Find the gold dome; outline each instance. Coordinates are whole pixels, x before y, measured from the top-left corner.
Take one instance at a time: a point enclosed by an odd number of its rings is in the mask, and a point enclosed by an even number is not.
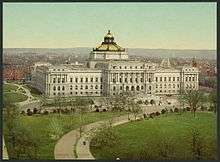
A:
[[[94,51],[125,51],[125,49],[121,47],[114,42],[114,38],[109,29],[108,32],[106,36],[104,38],[104,42],[101,42],[103,43],[92,50]]]

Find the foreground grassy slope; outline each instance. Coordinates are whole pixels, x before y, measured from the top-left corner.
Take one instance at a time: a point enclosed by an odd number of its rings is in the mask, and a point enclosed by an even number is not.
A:
[[[51,114],[49,115],[25,116],[21,116],[19,119],[20,124],[30,132],[33,139],[33,140],[37,141],[38,145],[39,148],[37,149],[38,159],[54,159],[54,149],[55,145],[58,140],[59,139],[55,139],[50,135],[59,134],[61,136],[70,131],[79,127],[80,123],[80,115],[78,114],[66,115]],[[83,124],[86,124],[101,120],[103,120],[116,116],[121,115],[118,113],[104,112],[94,113],[96,112],[92,113],[86,113],[83,118],[84,120]],[[6,144],[9,143],[8,138],[9,133],[6,128],[5,126],[4,128],[4,133]],[[8,149],[9,153],[9,157],[10,155],[10,151],[13,151]]]
[[[196,117],[195,119],[191,113],[184,113],[180,115],[173,113],[174,114],[162,115],[153,119],[141,121],[132,122],[118,126],[114,127],[113,130],[118,136],[119,140],[118,144],[110,148],[105,146],[98,148],[93,146],[91,149],[92,154],[98,159],[115,159],[118,157],[121,159],[193,159],[192,150],[192,130],[198,129],[199,133],[199,138],[202,142],[201,141],[202,149],[202,159],[214,159],[216,155],[216,142],[217,137],[216,133],[217,129],[216,122],[216,115],[212,113],[197,113]],[[172,156],[168,157],[162,157],[163,151],[167,151]]]

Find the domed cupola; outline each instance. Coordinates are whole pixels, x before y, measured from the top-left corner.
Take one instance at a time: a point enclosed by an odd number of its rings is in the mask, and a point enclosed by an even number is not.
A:
[[[126,50],[118,45],[116,44],[118,43],[114,42],[114,38],[111,32],[110,31],[109,29],[108,32],[104,38],[104,42],[100,43],[102,44],[97,47],[92,49],[94,50],[92,51],[124,51]]]
[[[106,43],[110,43],[114,42],[114,38],[109,29],[108,32],[106,36],[104,38],[104,42]]]

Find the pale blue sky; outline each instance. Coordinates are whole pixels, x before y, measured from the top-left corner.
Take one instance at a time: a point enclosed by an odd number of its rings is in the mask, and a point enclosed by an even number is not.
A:
[[[94,47],[101,43],[108,29],[114,34],[116,42],[123,47],[136,48],[155,48],[178,49],[216,49],[216,3],[3,3],[3,48],[62,48],[85,47]]]

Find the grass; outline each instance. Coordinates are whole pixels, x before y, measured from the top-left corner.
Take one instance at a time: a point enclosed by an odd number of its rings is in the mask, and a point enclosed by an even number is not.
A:
[[[217,133],[216,116],[212,113],[197,113],[194,119],[192,114],[188,112],[181,115],[175,114],[162,115],[159,117],[152,119],[141,121],[132,122],[117,126],[112,129],[118,135],[119,139],[118,144],[111,147],[103,146],[99,148],[91,146],[91,151],[96,159],[115,159],[118,157],[121,159],[140,159],[141,153],[145,148],[144,152],[157,152],[158,148],[162,148],[162,143],[171,140],[172,142],[173,151],[172,151],[175,155],[176,159],[192,159],[192,155],[190,150],[191,146],[189,145],[191,137],[190,131],[196,127],[199,131],[203,140],[206,150],[206,154],[204,158],[208,159],[212,159],[216,158],[216,151]],[[155,157],[154,160],[162,160],[157,158],[159,157]]]
[[[7,92],[2,95],[4,95],[3,98],[4,96],[4,101],[7,101],[13,103],[17,102],[21,102],[27,100],[28,97],[25,95],[21,93],[13,92]]]
[[[4,84],[3,85],[3,91],[6,92],[16,91],[18,88],[19,87],[13,84],[7,83],[6,83]]]
[[[24,127],[32,132],[31,134],[33,134],[32,138],[38,141],[39,148],[37,152],[39,159],[54,159],[54,149],[55,145],[58,140],[52,139],[50,135],[54,130],[59,128],[61,131],[60,137],[66,133],[70,131],[79,127],[80,122],[80,118],[79,114],[66,115],[62,115],[60,116],[57,114],[52,114],[48,115],[28,116],[21,116],[19,120],[23,126]],[[96,112],[92,113],[89,113],[85,114],[84,119],[84,124],[86,124],[101,120],[104,120],[119,115],[119,113],[105,112],[94,113]],[[6,144],[7,145],[7,133],[7,128],[4,132],[5,136]],[[56,121],[55,123],[54,125],[54,121]]]

